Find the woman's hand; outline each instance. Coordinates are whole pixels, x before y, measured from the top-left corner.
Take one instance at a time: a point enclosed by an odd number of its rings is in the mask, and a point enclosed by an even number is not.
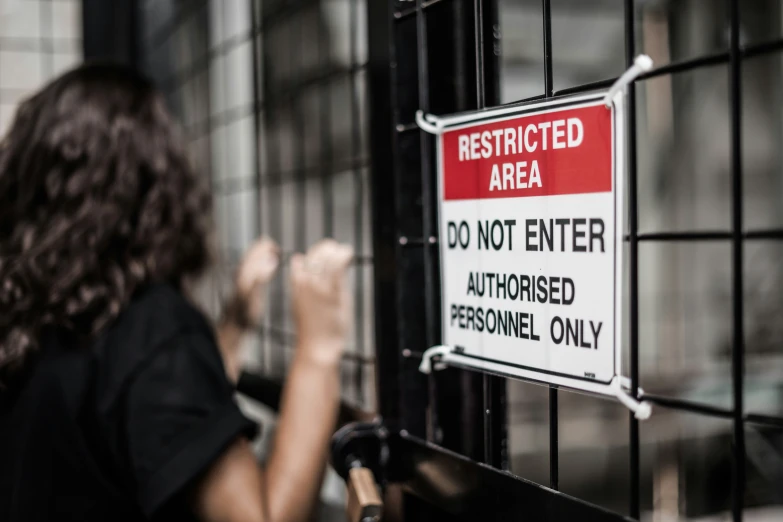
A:
[[[306,255],[296,254],[291,261],[291,288],[293,312],[297,328],[298,347],[308,359],[335,366],[339,361],[344,348],[352,317],[352,302],[347,288],[346,271],[353,257],[353,249],[349,246],[340,244],[328,238],[315,244]]]
[[[251,329],[260,326],[266,302],[266,290],[279,265],[279,250],[275,242],[267,238],[262,238],[252,245],[245,255],[238,269],[231,299],[224,304],[223,318],[218,326],[217,335],[228,377],[235,382],[239,375],[241,363],[240,346],[244,334]]]
[[[250,247],[240,264],[236,276],[233,297],[227,306],[227,319],[232,320],[243,329],[257,328],[261,323],[266,302],[266,290],[279,265],[279,249],[276,243],[268,238],[262,238]]]

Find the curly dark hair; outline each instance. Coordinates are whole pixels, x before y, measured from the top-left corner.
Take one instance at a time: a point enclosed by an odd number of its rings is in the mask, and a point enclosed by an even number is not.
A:
[[[210,198],[192,169],[162,97],[151,82],[133,70],[112,65],[90,63],[63,74],[20,105],[13,122],[0,147],[0,385],[35,352],[44,333],[54,329],[80,340],[90,340],[116,318],[137,290],[153,282],[169,282],[181,287],[187,278],[200,274],[209,262]]]

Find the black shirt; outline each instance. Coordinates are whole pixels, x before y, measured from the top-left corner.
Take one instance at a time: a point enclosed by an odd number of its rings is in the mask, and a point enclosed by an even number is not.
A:
[[[43,341],[36,361],[22,384],[0,394],[0,522],[83,521],[192,520],[183,492],[239,435],[254,436],[256,428],[237,408],[212,331],[202,315],[171,287],[158,284],[138,295],[109,330],[88,347],[77,349],[62,337],[54,336]]]

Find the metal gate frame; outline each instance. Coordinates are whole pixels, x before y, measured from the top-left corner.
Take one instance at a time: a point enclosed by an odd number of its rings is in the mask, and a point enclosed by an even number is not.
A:
[[[549,389],[550,485],[530,497],[530,483],[506,474],[504,379],[450,369],[442,376],[424,377],[417,370],[423,350],[440,342],[440,320],[437,213],[433,138],[415,126],[414,110],[442,114],[498,106],[498,66],[493,47],[498,44],[492,27],[497,15],[497,0],[368,0],[371,139],[376,303],[376,345],[378,365],[379,411],[399,442],[390,444],[404,469],[405,520],[421,520],[442,513],[493,520],[532,516],[537,520],[565,520],[563,512],[550,511],[576,505],[584,520],[615,520],[623,517],[558,493],[558,389],[553,386]],[[741,59],[783,50],[783,39],[741,48],[739,0],[729,0],[730,46],[729,51],[668,64],[644,74],[639,81],[716,64],[729,64],[731,175],[731,226],[730,230],[639,233],[636,125],[636,93],[633,83],[628,90],[628,235],[630,363],[631,390],[639,390],[639,242],[729,241],[731,245],[732,332],[731,363],[733,408],[713,407],[683,400],[645,394],[645,399],[664,407],[733,421],[731,509],[734,521],[742,521],[745,489],[745,425],[783,426],[783,418],[746,412],[743,403],[744,358],[743,289],[743,243],[748,240],[783,240],[783,229],[743,230]],[[553,91],[551,0],[542,0],[545,92],[519,103],[608,88],[616,78]],[[638,420],[629,415],[630,485],[628,515],[637,521],[640,516],[640,436]],[[432,493],[440,488],[416,463],[422,461],[470,486],[456,499]],[[624,0],[625,62],[630,67],[635,57],[636,26],[633,0]],[[430,55],[436,46],[451,48],[450,59],[427,64]],[[440,17],[449,12],[452,18],[430,28],[436,9]],[[427,40],[433,30],[440,38]]]

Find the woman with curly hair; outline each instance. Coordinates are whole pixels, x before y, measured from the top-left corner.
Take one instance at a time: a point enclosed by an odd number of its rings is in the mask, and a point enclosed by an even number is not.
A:
[[[160,95],[149,81],[132,71],[109,65],[86,65],[64,74],[22,104],[0,147],[0,519],[7,522],[140,520],[267,521],[306,520],[316,499],[339,401],[338,367],[350,316],[344,273],[352,255],[349,248],[327,240],[292,258],[290,286],[299,342],[284,392],[277,435],[265,470],[259,467],[247,441],[257,428],[243,416],[233,400],[239,341],[260,319],[264,289],[279,263],[275,244],[263,239],[248,252],[238,271],[233,295],[215,332],[188,298],[188,288],[209,264],[210,198],[189,165]]]

